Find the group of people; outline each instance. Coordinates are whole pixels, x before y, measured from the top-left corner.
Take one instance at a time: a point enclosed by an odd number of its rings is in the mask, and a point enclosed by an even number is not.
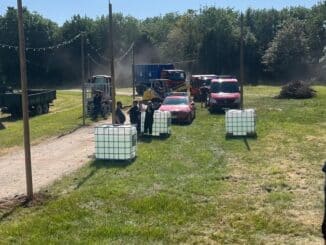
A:
[[[153,104],[150,100],[146,108],[147,109],[143,109],[143,105],[137,101],[133,101],[132,107],[131,107],[127,113],[129,114],[130,120],[130,124],[132,124],[136,126],[138,132],[142,131],[141,130],[141,111],[145,111],[144,132],[144,134],[152,134],[153,118],[155,109],[154,108]],[[117,106],[115,115],[116,115],[115,123],[118,124],[123,124],[126,120],[126,118],[122,110],[122,104],[119,100],[119,102],[117,102]]]
[[[153,119],[155,108],[159,108],[150,101],[149,101],[146,107],[146,109],[143,109],[143,104],[142,104],[137,101],[133,101],[132,107],[130,109],[127,113],[129,114],[131,124],[136,125],[137,131],[140,132],[141,130],[141,112],[145,110],[144,133],[145,134],[152,134]],[[98,114],[103,114],[102,111],[102,96],[100,92],[96,92],[93,98],[93,103],[94,107],[93,114],[93,119],[97,119]],[[124,124],[126,120],[126,117],[123,111],[123,106],[121,101],[118,101],[116,105],[115,116],[115,124]]]
[[[132,106],[128,112],[128,113],[130,117],[130,123],[136,125],[137,131],[140,132],[141,128],[141,112],[144,111],[145,111],[144,131],[144,134],[152,134],[153,119],[154,113],[155,110],[152,102],[150,100],[148,103],[146,109],[143,109],[143,105],[138,103],[138,101],[134,101]]]

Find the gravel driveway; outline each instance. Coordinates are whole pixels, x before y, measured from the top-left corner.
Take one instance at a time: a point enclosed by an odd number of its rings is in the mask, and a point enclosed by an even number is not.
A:
[[[94,125],[92,126],[82,127],[71,133],[64,136],[48,139],[37,145],[31,147],[34,192],[37,192],[42,187],[49,185],[55,180],[78,169],[92,159],[94,152]],[[23,149],[14,149],[7,154],[0,157],[0,199],[26,193],[26,185],[25,168],[24,153]],[[102,121],[98,124],[110,123],[112,119],[108,119],[108,121]],[[129,119],[129,118],[126,114],[126,118]]]

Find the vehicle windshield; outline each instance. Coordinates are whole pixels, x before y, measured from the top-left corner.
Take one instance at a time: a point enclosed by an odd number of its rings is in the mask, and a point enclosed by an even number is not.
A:
[[[184,97],[176,98],[168,97],[163,101],[163,105],[187,105],[188,103],[188,98]]]
[[[238,93],[239,91],[239,86],[237,82],[223,82],[221,83],[215,82],[211,84],[211,92],[214,93],[221,93],[219,92],[226,93]]]
[[[169,79],[173,81],[184,80],[185,80],[185,73],[183,72],[169,72]]]
[[[201,79],[202,86],[207,86],[211,85],[211,83],[212,79],[203,79],[202,81]]]
[[[107,84],[108,82],[106,77],[95,77],[92,79],[92,83],[99,84]]]

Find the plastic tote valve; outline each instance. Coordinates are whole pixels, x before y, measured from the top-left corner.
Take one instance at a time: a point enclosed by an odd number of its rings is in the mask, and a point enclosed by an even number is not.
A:
[[[229,136],[256,136],[256,114],[254,109],[246,109],[244,110],[228,110],[226,113],[225,117],[226,135]]]
[[[107,160],[130,160],[136,158],[137,142],[137,131],[135,126],[131,125],[103,125],[95,127],[95,151],[96,159]]]

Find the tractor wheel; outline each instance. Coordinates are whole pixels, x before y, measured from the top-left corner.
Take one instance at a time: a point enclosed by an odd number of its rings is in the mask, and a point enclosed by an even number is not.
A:
[[[192,117],[190,112],[189,114],[186,121],[188,123],[186,124],[191,124],[192,122]]]
[[[139,96],[143,96],[143,95],[146,90],[146,86],[142,85],[140,85],[136,87],[136,91]]]
[[[38,104],[37,106],[36,104],[35,111],[36,116],[37,115],[41,115],[43,112],[43,110],[42,105]]]
[[[101,107],[102,118],[103,117],[105,119],[107,119],[110,112],[110,109],[108,104],[104,103],[103,103]]]
[[[43,104],[42,109],[44,114],[47,114],[49,111],[49,106],[46,102],[46,104]]]

